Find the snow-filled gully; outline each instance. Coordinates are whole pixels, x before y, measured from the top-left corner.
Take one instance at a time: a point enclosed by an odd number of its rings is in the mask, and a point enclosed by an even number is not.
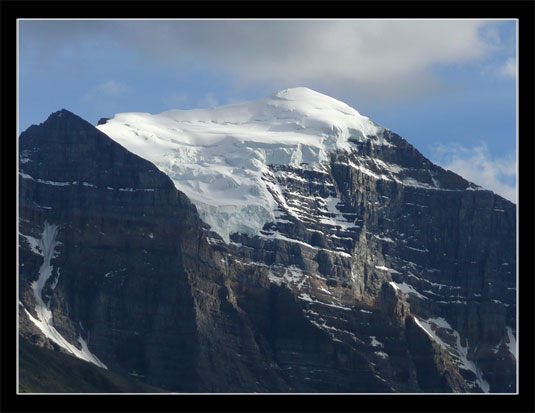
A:
[[[434,318],[430,318],[426,320],[420,319],[414,316],[414,321],[431,339],[437,343],[453,357],[459,367],[459,368],[470,371],[476,376],[476,378],[472,385],[477,384],[484,393],[488,393],[490,388],[489,384],[484,378],[482,372],[474,361],[468,359],[468,343],[465,347],[461,343],[461,338],[459,333],[442,317]],[[455,345],[448,344],[442,340],[436,332],[439,328],[446,332],[451,336],[455,338]]]
[[[86,341],[79,334],[78,341],[81,347],[81,350],[66,340],[55,328],[53,322],[53,315],[50,309],[50,300],[46,304],[43,299],[42,292],[53,271],[53,267],[50,262],[55,258],[57,253],[55,249],[59,243],[56,239],[58,227],[45,221],[44,229],[41,238],[38,243],[38,253],[43,256],[43,262],[39,270],[39,276],[37,280],[32,283],[31,287],[34,293],[36,304],[35,310],[37,318],[33,317],[32,314],[23,307],[29,318],[46,337],[75,356],[105,369],[107,369],[106,365],[99,360],[96,356],[89,351]],[[58,282],[54,282],[55,287]]]

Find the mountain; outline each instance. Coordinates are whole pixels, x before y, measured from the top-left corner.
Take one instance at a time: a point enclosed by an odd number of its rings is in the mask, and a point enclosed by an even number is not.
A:
[[[430,162],[402,137],[366,118],[344,103],[305,88],[294,88],[251,102],[204,110],[170,111],[161,114],[127,113],[101,120],[96,128],[68,111],[55,112],[40,126],[33,126],[20,135],[19,263],[20,335],[37,345],[54,348],[120,374],[133,376],[152,386],[176,392],[306,392],[327,393],[452,392],[516,392],[516,205]]]
[[[24,393],[135,393],[162,393],[167,391],[142,383],[133,377],[125,377],[70,356],[60,352],[50,350],[30,344],[26,339],[21,339],[19,342],[20,372],[19,392]]]
[[[97,127],[132,152],[151,161],[172,178],[175,186],[193,200],[203,220],[227,241],[231,232],[257,234],[266,223],[276,221],[279,203],[272,182],[274,173],[267,165],[279,165],[297,167],[307,164],[311,170],[323,171],[322,164],[327,161],[331,152],[338,150],[351,151],[351,141],[366,142],[365,136],[377,136],[376,142],[381,145],[389,145],[382,135],[382,128],[343,103],[305,88],[287,89],[257,101],[205,110],[173,110],[157,115],[142,113],[119,114]]]

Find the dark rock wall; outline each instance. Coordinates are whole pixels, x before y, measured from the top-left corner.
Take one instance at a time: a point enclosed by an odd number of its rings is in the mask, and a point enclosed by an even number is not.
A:
[[[330,162],[321,172],[307,167],[272,166],[273,174],[265,177],[266,181],[280,186],[286,200],[278,202],[285,222],[265,225],[264,237],[251,237],[235,233],[232,238],[239,254],[273,269],[295,265],[307,275],[299,281],[289,281],[290,288],[307,294],[314,299],[337,305],[367,305],[391,316],[394,323],[404,325],[406,317],[416,316],[422,319],[442,318],[461,336],[460,346],[468,348],[468,359],[476,362],[490,386],[490,391],[512,391],[515,385],[515,374],[510,355],[505,357],[499,348],[508,341],[506,327],[515,330],[516,304],[516,210],[513,204],[489,191],[479,188],[453,173],[430,163],[409,144],[397,135],[387,131],[387,137],[394,146],[377,146],[358,144],[352,153],[332,153]],[[397,293],[387,300],[384,291],[391,289],[390,281],[410,287],[415,293],[409,294]],[[366,343],[373,331],[364,335],[352,326],[346,326],[341,330]],[[461,379],[443,381],[450,391],[467,391],[468,386],[459,384]],[[324,207],[333,196],[339,200],[336,206],[337,217]],[[427,361],[433,365],[445,362],[440,356]],[[359,349],[372,358],[375,348]],[[402,336],[396,346],[407,346],[407,338]],[[298,208],[300,213],[297,217],[285,205]],[[497,365],[499,371],[507,371],[495,380]],[[323,329],[332,331],[332,325],[323,325]],[[455,362],[449,360],[450,368],[455,370]],[[346,311],[339,309],[337,319]],[[333,223],[331,218],[346,222]],[[504,375],[509,377],[504,387]]]
[[[493,391],[514,391],[515,361],[506,348],[506,328],[515,328],[515,206],[488,191],[479,190],[457,175],[433,165],[396,134],[386,133],[393,146],[356,145],[353,154],[335,153],[323,170],[276,166],[264,178],[271,185],[278,185],[287,199],[279,201],[283,221],[266,225],[259,238],[233,233],[231,244],[225,244],[201,222],[193,205],[156,166],[131,153],[75,115],[64,110],[51,115],[45,123],[30,128],[20,136],[20,267],[21,335],[37,345],[62,350],[43,336],[24,312],[36,317],[32,284],[37,278],[44,258],[32,251],[31,239],[39,240],[46,222],[58,225],[56,255],[52,260],[53,272],[43,291],[45,302],[50,301],[54,325],[63,337],[76,346],[79,334],[88,342],[89,348],[110,370],[135,377],[151,385],[178,392],[455,392],[481,391],[447,348],[436,343],[413,320],[444,319],[458,334]],[[408,295],[395,290],[390,281],[417,291]],[[423,183],[423,187],[399,183],[408,179]],[[292,214],[284,205],[291,205],[299,212]]]
[[[77,337],[79,333],[90,343],[90,347],[109,368],[128,374],[132,373],[147,377],[147,381],[180,389],[185,376],[194,377],[196,329],[192,294],[184,261],[185,254],[196,254],[200,240],[200,222],[194,207],[184,195],[176,191],[171,181],[148,162],[130,153],[81,119],[63,110],[51,116],[43,125],[31,128],[20,136],[20,155],[31,160],[21,164],[21,172],[33,178],[20,178],[20,232],[39,239],[45,221],[59,226],[57,256],[53,261],[58,286],[53,290],[51,303],[56,329],[73,344]],[[20,268],[21,280],[29,281],[37,277],[39,260],[32,259],[37,262],[30,268],[26,265]],[[21,282],[23,306],[31,312],[34,307],[33,297],[26,283]]]

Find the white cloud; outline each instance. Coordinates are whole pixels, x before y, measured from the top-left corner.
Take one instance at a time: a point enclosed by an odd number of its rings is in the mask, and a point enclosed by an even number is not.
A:
[[[479,33],[480,35],[488,45],[497,48],[503,46],[503,40],[500,33],[499,28],[495,25],[485,25],[480,28]]]
[[[233,80],[236,87],[264,83],[275,89],[294,86],[308,86],[332,95],[344,92],[368,99],[399,99],[431,93],[441,84],[431,71],[434,66],[472,62],[484,59],[500,45],[499,33],[490,21],[476,20],[445,20],[204,20],[112,21],[52,21],[24,22],[25,42],[33,41],[41,44],[40,50],[47,53],[64,49],[65,44],[74,45],[76,37],[81,44],[95,38],[94,44],[119,44],[135,52],[143,64],[163,64],[181,68],[202,67]]]
[[[499,74],[503,75],[502,76],[514,78],[516,77],[516,59],[514,57],[507,59],[507,60],[499,70]]]
[[[215,107],[219,105],[219,101],[214,97],[213,93],[206,93],[203,98],[199,101],[198,106],[198,107],[202,108],[209,107],[207,108]]]
[[[494,192],[515,203],[517,202],[516,189],[516,157],[512,154],[501,157],[492,157],[489,153],[486,142],[472,148],[467,148],[457,144],[442,145],[438,143],[434,148],[432,157],[435,163],[460,175],[466,179]]]
[[[84,96],[84,100],[95,100],[101,98],[117,97],[125,93],[130,91],[129,87],[121,83],[117,82],[113,80],[109,80],[92,88],[86,92]]]
[[[185,65],[190,61],[203,62],[217,71],[225,71],[235,80],[236,84],[266,82],[282,87],[290,85],[312,85],[316,87],[339,86],[370,95],[420,93],[424,90],[434,90],[436,81],[428,71],[433,65],[474,61],[483,57],[493,48],[478,31],[485,23],[481,20],[416,20],[412,21],[394,20],[389,21],[361,20],[312,21],[300,20],[295,21],[202,21],[140,22],[136,25],[126,24],[117,32],[123,42],[144,55],[170,64]]]

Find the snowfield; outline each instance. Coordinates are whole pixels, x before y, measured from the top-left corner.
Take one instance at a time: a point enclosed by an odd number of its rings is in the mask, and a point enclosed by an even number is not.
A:
[[[276,220],[277,201],[272,196],[262,175],[271,174],[267,165],[291,165],[322,171],[322,163],[328,161],[328,153],[337,150],[351,151],[351,141],[371,140],[375,145],[392,145],[382,137],[383,128],[344,103],[306,88],[291,88],[255,101],[207,109],[171,110],[155,115],[144,113],[120,113],[97,128],[130,151],[152,162],[172,179],[176,187],[183,192],[195,203],[202,218],[228,242],[230,234],[236,232],[257,234],[264,224]]]

